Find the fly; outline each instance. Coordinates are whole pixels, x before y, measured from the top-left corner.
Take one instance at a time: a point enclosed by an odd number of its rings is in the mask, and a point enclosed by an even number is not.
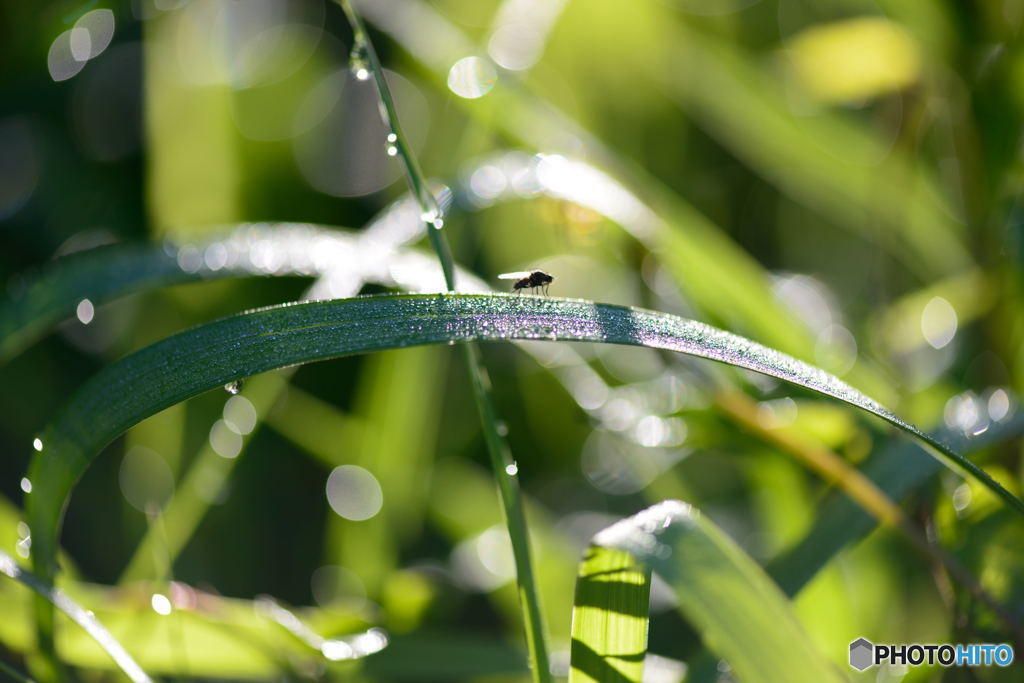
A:
[[[517,293],[526,288],[530,288],[535,291],[540,288],[546,296],[548,289],[548,285],[555,279],[549,274],[539,270],[523,271],[518,272],[504,273],[498,276],[499,279],[512,280],[517,280],[513,285],[512,291]]]

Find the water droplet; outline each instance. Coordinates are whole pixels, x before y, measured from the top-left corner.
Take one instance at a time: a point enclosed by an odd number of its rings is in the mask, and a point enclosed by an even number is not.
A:
[[[507,423],[502,420],[497,421],[495,426],[497,431],[499,435],[504,437],[508,435],[509,431]]]
[[[90,300],[87,298],[80,301],[76,309],[76,315],[79,321],[84,325],[90,324],[94,317],[94,306]]]
[[[40,438],[35,438],[33,441],[33,448],[37,451],[41,452],[43,449],[43,443]]]
[[[393,145],[389,145],[386,149],[387,155],[393,157],[397,155],[398,151],[397,147]]]
[[[514,476],[518,474],[518,468],[517,463],[511,463],[506,466],[505,469],[506,474],[510,476]]]
[[[241,390],[243,386],[243,380],[240,379],[229,382],[224,385],[224,389],[231,395],[237,395]]]
[[[172,610],[172,606],[168,597],[158,593],[152,594],[151,603],[152,609],[158,614],[166,616],[170,614]]]
[[[387,136],[387,142],[392,143],[396,143],[397,141],[397,135],[394,133],[389,133]]]
[[[23,477],[20,482],[20,486],[21,490],[25,493],[31,493],[33,488],[31,481],[27,477]]]
[[[368,80],[370,76],[369,66],[368,49],[365,37],[361,34],[357,34],[349,58],[349,68],[357,80],[362,81]]]

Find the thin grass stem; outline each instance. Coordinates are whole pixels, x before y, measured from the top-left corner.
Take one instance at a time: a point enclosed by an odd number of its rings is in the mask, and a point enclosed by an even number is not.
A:
[[[439,258],[448,291],[455,291],[455,269],[450,249],[442,233],[443,221],[440,208],[430,188],[406,137],[402,131],[396,108],[380,62],[360,16],[355,10],[350,0],[338,0],[353,31],[354,37],[353,56],[366,64],[356,69],[357,79],[373,78],[380,101],[380,112],[382,120],[389,131],[386,144],[394,148],[394,154],[403,166],[404,175],[412,193],[418,202],[431,244]]]
[[[534,681],[545,682],[551,679],[540,600],[530,554],[529,536],[517,476],[518,472],[499,427],[489,390],[490,383],[477,347],[471,343],[464,345],[464,358],[471,381],[489,455],[497,481],[513,551],[532,673]],[[409,187],[418,202],[431,244],[439,258],[448,292],[456,290],[454,262],[443,231],[443,216],[436,200],[402,131],[396,109],[378,57],[361,19],[350,0],[338,0],[352,28],[354,35],[353,54],[357,60],[357,69],[365,69],[365,75],[357,70],[357,77],[373,77],[380,100],[380,113],[389,133],[386,141],[402,164]]]

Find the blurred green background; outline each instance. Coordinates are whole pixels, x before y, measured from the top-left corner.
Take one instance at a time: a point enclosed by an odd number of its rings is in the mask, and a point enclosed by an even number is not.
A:
[[[452,201],[444,223],[458,263],[498,290],[497,273],[541,267],[557,277],[549,293],[669,311],[719,325],[836,373],[910,420],[960,442],[985,441],[976,461],[1018,496],[1023,484],[1016,398],[1024,385],[1024,237],[1020,198],[1024,1],[602,0],[382,0],[360,3],[385,66],[403,124],[426,173]],[[162,676],[266,679],[357,676],[435,680],[526,675],[512,567],[468,380],[449,348],[426,348],[339,360],[250,379],[236,396],[217,391],[176,406],[132,429],[91,466],[68,507],[63,540],[68,577],[143,666]],[[372,85],[348,66],[352,35],[337,5],[313,0],[142,0],[108,2],[0,3],[0,280],[13,298],[54,259],[117,242],[204,244],[235,224],[254,221],[316,223],[355,234],[407,192],[396,160],[389,155]],[[791,548],[828,546],[811,533],[834,488],[791,457],[793,449],[827,449],[858,466],[888,449],[932,468],[906,440],[843,407],[777,382],[643,349],[572,345],[587,365],[567,365],[550,344],[538,359],[506,343],[482,348],[528,498],[552,648],[565,671],[575,563],[593,532],[658,500],[677,497],[697,505],[760,562],[780,567]],[[18,523],[32,439],[77,386],[110,361],[183,328],[238,311],[303,298],[310,278],[232,278],[170,287],[79,307],[76,316],[0,367],[0,542],[23,559],[30,551]],[[846,672],[847,643],[862,635],[876,642],[1012,642],[1009,628],[898,533],[880,529],[824,554],[825,568],[810,567],[794,603],[816,646]],[[1018,622],[1024,621],[1024,527],[984,491],[944,470],[911,487],[901,508],[927,538],[951,551]],[[329,636],[380,625],[393,644],[359,671],[302,656],[256,597],[293,605]],[[650,646],[663,680],[727,677],[655,585]],[[220,602],[222,644],[149,610],[152,592]],[[31,629],[24,590],[8,581],[0,591],[11,618],[0,623],[0,658],[21,668]],[[105,680],[106,659],[81,640],[68,645],[86,680]],[[976,680],[939,669],[882,670],[883,680]],[[977,680],[1014,680],[1012,671],[980,670]],[[218,271],[218,251],[206,249],[204,266]],[[387,277],[356,290],[384,292]]]

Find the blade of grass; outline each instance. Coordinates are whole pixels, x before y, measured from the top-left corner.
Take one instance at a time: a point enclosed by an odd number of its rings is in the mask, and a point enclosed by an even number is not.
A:
[[[132,292],[207,278],[228,275],[227,271],[215,273],[205,269],[190,273],[182,269],[174,255],[148,245],[116,245],[67,256],[47,265],[39,276],[31,279],[22,289],[0,303],[0,363],[7,361],[39,338],[61,320],[73,314],[78,303],[86,298],[97,304]]]
[[[268,610],[265,599],[245,600],[222,597],[178,582],[171,585],[172,614],[160,615],[150,607],[155,584],[139,584],[130,587],[97,585],[73,581],[62,581],[61,591],[95,611],[95,616],[148,674],[208,679],[280,680],[290,667],[332,666],[332,661],[325,656],[324,649],[334,656],[365,655],[367,650],[357,642],[373,618],[373,610],[365,606],[341,611],[339,604],[328,610],[307,607],[291,610],[304,625],[304,638],[297,638],[288,628],[290,619],[277,610]],[[63,662],[90,670],[115,671],[117,666],[110,657],[83,629],[62,629],[57,643]],[[15,652],[32,652],[34,645],[30,621],[23,619],[0,619],[0,642]],[[22,614],[30,610],[33,593],[18,586],[12,590],[13,582],[0,583],[0,615]],[[357,640],[350,653],[336,641],[347,641]],[[167,638],[169,631],[180,629],[180,641]]]
[[[34,490],[28,497],[32,521],[36,562],[51,562],[54,549],[52,536],[65,495],[97,451],[127,428],[155,412],[208,389],[274,368],[340,356],[421,344],[514,339],[584,341],[633,345],[670,350],[720,361],[782,379],[861,408],[904,430],[938,451],[949,462],[968,470],[1013,508],[1024,512],[1024,504],[969,461],[932,436],[927,435],[835,377],[774,350],[699,322],[640,309],[576,300],[505,295],[390,295],[279,306],[243,313],[196,327],[149,346],[103,369],[72,398],[42,435],[30,469]]]
[[[1018,512],[1024,511],[1023,503],[963,456],[906,422],[835,377],[774,350],[698,322],[639,309],[583,301],[506,295],[404,295],[367,297],[272,307],[240,314],[199,326],[142,349],[101,370],[61,409],[38,440],[28,473],[34,489],[26,500],[33,540],[33,564],[38,575],[52,577],[57,532],[68,494],[88,464],[106,444],[135,423],[167,407],[206,390],[271,369],[327,358],[423,344],[516,339],[583,341],[633,345],[664,349],[716,360],[786,380],[861,408],[912,434],[938,452],[948,464],[964,468]]]
[[[392,205],[358,234],[338,228],[297,223],[263,223],[241,224],[218,229],[218,236],[208,241],[177,245],[169,243],[158,245],[121,244],[102,247],[62,257],[45,266],[40,273],[24,273],[10,295],[0,300],[0,363],[6,362],[54,327],[58,322],[75,314],[76,307],[84,298],[96,305],[126,295],[178,284],[228,277],[255,276],[319,276],[327,281],[341,274],[347,289],[368,281],[418,291],[438,291],[437,284],[422,276],[419,261],[425,256],[403,246],[419,235],[414,231],[393,229],[404,220],[404,200]],[[224,261],[223,267],[211,268],[203,256],[212,250]],[[480,283],[466,273],[459,273],[470,291],[478,291]],[[401,280],[386,267],[403,263]],[[328,298],[315,287],[310,298]],[[262,255],[271,252],[278,257],[268,262]]]
[[[22,283],[0,302],[0,363],[6,362],[42,336],[61,320],[73,315],[78,304],[84,299],[99,304],[129,294],[183,283],[243,275],[314,273],[285,262],[280,269],[269,270],[255,265],[244,250],[266,239],[274,239],[275,253],[287,252],[289,243],[297,239],[308,245],[319,239],[329,239],[341,246],[354,243],[354,238],[343,232],[302,224],[275,223],[240,225],[211,241],[179,246],[169,243],[161,245],[121,244],[106,246],[62,257],[44,266],[41,273],[23,276]],[[222,245],[230,253],[225,266],[217,269],[208,266],[203,257],[205,250],[214,245]]]
[[[647,647],[648,615],[651,577],[649,567],[640,563],[628,552],[592,546],[579,566],[573,607],[570,683],[640,681]]]
[[[730,663],[739,681],[778,681],[782,677],[789,681],[841,681],[841,676],[815,649],[785,597],[758,565],[718,528],[692,507],[679,501],[669,500],[650,507],[596,534],[586,561],[593,562],[603,553],[628,554],[667,580],[679,602],[679,610],[696,628],[707,645]],[[584,673],[596,680],[640,680],[636,677],[612,676],[597,677],[588,668],[588,659],[573,656],[574,680],[588,680]],[[647,621],[647,606],[634,597],[630,599],[626,614]],[[626,590],[610,581],[604,586],[606,590]],[[612,608],[608,596],[603,596],[601,608]],[[586,652],[574,642],[574,654]],[[640,641],[634,626],[633,647]]]
[[[39,598],[59,609],[94,639],[133,683],[152,683],[152,679],[148,676],[106,628],[87,610],[83,608],[70,598],[62,591],[53,587],[46,581],[20,567],[8,553],[0,551],[0,572],[30,588]],[[49,672],[51,676],[58,672]]]
[[[543,682],[551,679],[541,606],[531,559],[529,536],[515,468],[507,444],[498,427],[498,420],[490,396],[490,381],[477,348],[471,343],[463,345],[463,357],[470,377],[488,452],[499,488],[513,550],[524,617],[525,632],[534,682]],[[360,16],[355,10],[350,0],[338,0],[354,34],[354,53],[358,59],[365,59],[376,86],[380,102],[380,113],[385,125],[390,131],[387,140],[401,161],[410,190],[418,200],[429,239],[439,259],[448,292],[456,291],[454,263],[448,243],[442,231],[443,217],[416,159],[402,132],[396,110],[378,57]]]
[[[353,53],[357,60],[365,60],[367,74],[373,78],[380,101],[380,113],[384,124],[390,131],[386,143],[394,147],[395,155],[403,165],[404,174],[411,191],[419,204],[431,244],[438,256],[449,292],[455,290],[455,276],[453,260],[446,240],[440,230],[444,227],[440,208],[402,131],[400,121],[376,51],[366,31],[361,18],[349,0],[337,0],[343,11],[353,31],[354,42]]]

